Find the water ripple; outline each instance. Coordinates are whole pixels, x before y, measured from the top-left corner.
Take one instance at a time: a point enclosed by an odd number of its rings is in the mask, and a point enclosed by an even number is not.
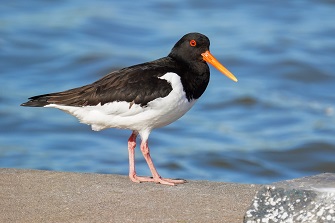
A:
[[[176,40],[185,33],[196,31],[205,33],[211,40],[211,52],[230,70],[238,77],[239,82],[235,84],[211,67],[211,79],[208,89],[193,109],[177,122],[153,132],[150,138],[152,156],[161,174],[167,177],[258,183],[265,183],[324,172],[334,172],[335,142],[334,90],[335,78],[334,66],[335,48],[334,13],[335,5],[333,1],[318,0],[307,3],[300,1],[258,1],[241,5],[235,1],[179,1],[159,2],[150,0],[134,2],[125,1],[111,2],[101,0],[89,2],[63,0],[58,2],[48,1],[21,2],[19,6],[13,2],[0,5],[0,62],[1,66],[0,117],[0,167],[27,168],[72,171],[127,174],[128,168],[127,141],[130,131],[112,129],[100,132],[92,132],[89,126],[79,124],[76,119],[57,110],[19,107],[29,96],[73,88],[92,82],[113,70],[150,60],[167,55]],[[138,149],[136,155],[138,172],[144,175],[151,174]]]

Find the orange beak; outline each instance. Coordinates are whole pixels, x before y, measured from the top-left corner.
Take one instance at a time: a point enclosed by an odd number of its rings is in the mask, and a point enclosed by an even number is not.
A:
[[[232,80],[236,82],[238,81],[236,77],[227,69],[208,51],[205,52],[201,54],[203,56],[203,60],[211,64],[212,65],[225,75]]]

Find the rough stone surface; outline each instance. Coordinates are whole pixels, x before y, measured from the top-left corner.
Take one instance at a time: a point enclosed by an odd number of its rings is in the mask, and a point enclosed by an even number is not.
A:
[[[0,169],[0,223],[32,222],[36,223],[41,222],[126,222],[177,222],[181,223],[192,222],[218,222],[239,223],[243,221],[243,217],[254,196],[261,185],[239,184],[202,181],[191,181],[185,184],[176,186],[168,186],[149,183],[143,183],[139,184],[130,182],[127,176],[104,174],[67,173],[62,172],[27,170],[7,169]]]
[[[325,173],[319,175],[280,182],[267,186],[263,186],[256,195],[249,209],[246,213],[244,220],[245,223],[264,223],[281,222],[290,223],[303,222],[316,223],[335,222],[335,174],[329,173]]]

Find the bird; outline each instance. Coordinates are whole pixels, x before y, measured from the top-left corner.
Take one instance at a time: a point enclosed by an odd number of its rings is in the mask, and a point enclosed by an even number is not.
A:
[[[20,106],[57,108],[76,117],[82,123],[90,125],[93,131],[98,131],[110,128],[128,129],[132,131],[128,141],[129,167],[129,179],[134,182],[154,182],[158,184],[171,185],[182,184],[188,181],[181,179],[164,178],[159,175],[152,160],[148,144],[148,138],[153,129],[165,126],[175,121],[184,115],[191,108],[204,92],[209,82],[210,74],[208,62],[233,81],[238,82],[237,78],[227,69],[211,54],[209,49],[210,41],[208,37],[201,33],[193,32],[185,35],[175,44],[169,54],[162,58],[113,71],[100,79],[90,84],[64,91],[39,95],[28,98],[27,102],[21,104]],[[140,149],[151,172],[152,177],[141,176],[136,173],[135,166],[135,157],[136,139],[139,134],[141,139]]]

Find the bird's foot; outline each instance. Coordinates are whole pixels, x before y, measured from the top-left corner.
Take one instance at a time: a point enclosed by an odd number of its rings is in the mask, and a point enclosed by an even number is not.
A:
[[[134,175],[135,176],[130,176],[130,179],[134,182],[138,183],[145,182],[154,182],[158,184],[170,185],[173,186],[177,184],[182,184],[187,182],[186,180],[180,179],[173,179],[157,177],[157,178],[150,177],[146,177]]]
[[[156,179],[153,179],[153,181],[160,184],[169,185],[173,186],[177,184],[182,184],[187,182],[187,181],[182,179],[178,179],[162,178],[160,177]]]

